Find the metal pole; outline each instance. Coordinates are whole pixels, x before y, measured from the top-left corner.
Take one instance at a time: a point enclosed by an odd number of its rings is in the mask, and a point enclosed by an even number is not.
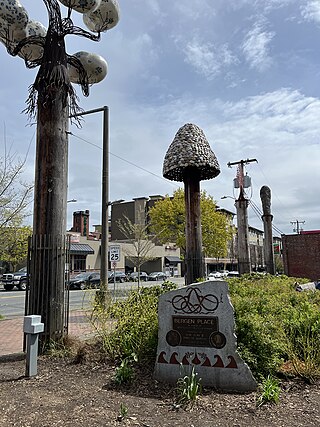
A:
[[[102,228],[101,233],[101,253],[100,276],[100,296],[105,302],[105,294],[108,290],[108,236],[109,232],[108,228],[109,184],[108,180],[109,174],[109,109],[107,105],[103,107],[78,113],[70,117],[82,116],[99,112],[103,112],[103,144],[102,167],[102,213],[101,224]]]
[[[105,301],[106,294],[103,297],[103,293],[107,292],[108,288],[108,236],[109,232],[108,227],[108,209],[109,191],[108,186],[109,164],[109,111],[106,105],[103,109],[103,151],[102,174],[102,222],[101,245],[101,255],[100,278],[100,285],[101,297]]]

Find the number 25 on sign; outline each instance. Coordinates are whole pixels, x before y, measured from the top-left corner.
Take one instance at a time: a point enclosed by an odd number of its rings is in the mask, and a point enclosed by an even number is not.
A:
[[[110,246],[109,253],[109,261],[114,262],[119,262],[120,260],[120,246]]]

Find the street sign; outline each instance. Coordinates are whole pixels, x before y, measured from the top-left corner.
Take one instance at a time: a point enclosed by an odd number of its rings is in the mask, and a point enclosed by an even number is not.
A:
[[[112,262],[119,262],[120,260],[120,246],[118,245],[110,245],[109,250],[109,261]]]

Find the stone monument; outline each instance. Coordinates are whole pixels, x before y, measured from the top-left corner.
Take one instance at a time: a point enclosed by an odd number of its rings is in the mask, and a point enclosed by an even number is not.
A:
[[[169,292],[160,296],[158,313],[159,323],[158,345],[155,368],[155,376],[157,380],[175,384],[179,378],[189,375],[193,368],[201,380],[202,385],[212,387],[218,390],[229,392],[247,392],[254,391],[257,387],[257,383],[250,370],[237,353],[236,346],[234,311],[230,300],[227,283],[223,281],[208,281],[195,284]]]

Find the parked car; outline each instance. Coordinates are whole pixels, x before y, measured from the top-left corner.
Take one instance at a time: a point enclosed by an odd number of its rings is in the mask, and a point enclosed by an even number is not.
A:
[[[87,288],[98,288],[100,284],[100,273],[90,272],[84,272],[78,274],[74,277],[69,280],[69,289],[78,289],[83,290]]]
[[[138,272],[132,272],[129,276],[129,280],[132,281],[138,281]],[[147,281],[148,279],[148,274],[145,272],[140,272],[140,281]]]
[[[20,290],[26,290],[28,282],[27,269],[25,266],[24,268],[22,268],[16,272],[3,274],[2,277],[1,281],[6,291],[12,291],[15,286]]]
[[[154,281],[163,280],[163,281],[167,280],[167,275],[165,273],[161,272],[153,272],[149,274],[148,280]]]
[[[226,270],[222,270],[224,271],[219,271],[211,272],[208,277],[210,281],[211,280],[221,280],[227,276]]]
[[[109,282],[113,283],[115,278],[116,282],[124,283],[125,282],[127,278],[125,273],[123,272],[117,271],[115,272],[112,271],[108,272],[108,282]]]
[[[240,276],[238,271],[229,271],[227,277],[233,278],[231,277],[238,277]]]

